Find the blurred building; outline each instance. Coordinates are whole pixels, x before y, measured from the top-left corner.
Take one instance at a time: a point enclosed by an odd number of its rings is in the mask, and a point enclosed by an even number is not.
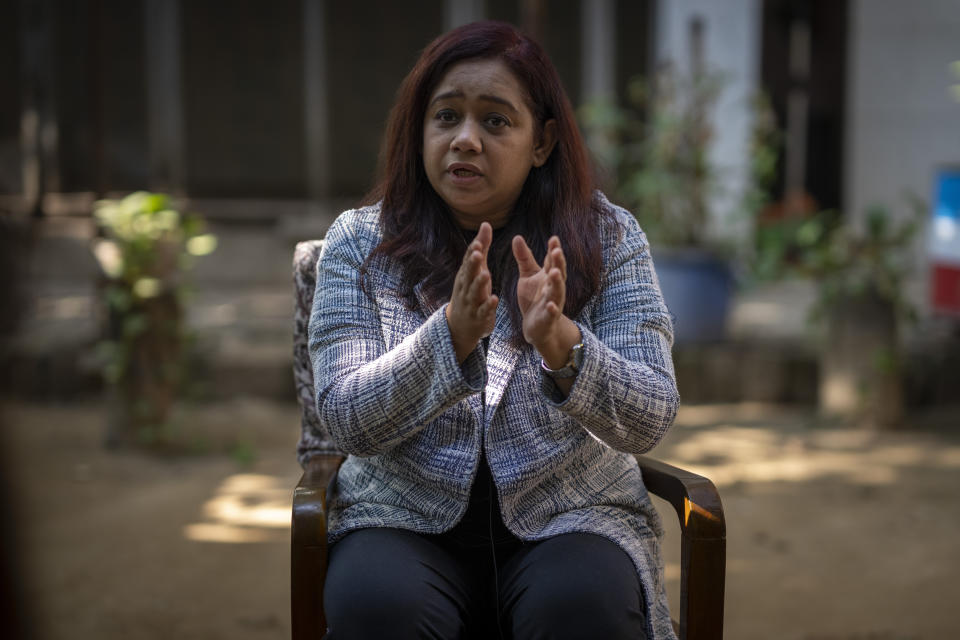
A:
[[[929,199],[938,171],[960,163],[960,105],[951,96],[949,63],[960,57],[960,0],[516,0],[272,0],[189,0],[18,0],[5,4],[0,29],[0,210],[47,220],[48,234],[32,272],[39,290],[61,300],[49,309],[88,309],[59,303],[88,294],[96,269],[82,241],[93,199],[142,188],[175,192],[212,219],[222,240],[217,256],[197,272],[210,283],[288,293],[289,252],[294,240],[321,235],[335,214],[365,194],[375,174],[379,142],[393,94],[423,46],[446,28],[485,17],[523,25],[545,44],[575,105],[600,97],[622,98],[628,79],[669,61],[683,68],[689,64],[691,23],[701,23],[703,52],[709,68],[723,73],[727,82],[714,116],[715,144],[711,152],[727,183],[726,198],[735,199],[747,178],[752,117],[750,98],[761,88],[767,92],[786,135],[777,193],[803,192],[820,208],[836,207],[857,217],[871,201],[898,204],[905,189]],[[718,236],[743,234],[749,221],[719,212],[711,227]],[[923,302],[926,294],[921,274],[914,297]],[[918,243],[917,263],[925,259]]]
[[[696,17],[703,21],[707,65],[726,74],[728,82],[717,111],[715,156],[735,182],[741,180],[750,125],[748,99],[760,86],[769,92],[789,139],[781,182],[784,189],[804,189],[822,206],[858,212],[871,200],[894,201],[904,187],[929,196],[935,169],[958,161],[960,109],[950,97],[948,64],[959,56],[955,44],[960,33],[960,0],[923,0],[911,4],[890,0],[414,0],[355,3],[330,0],[240,0],[226,4],[207,0],[21,0],[8,4],[0,28],[0,84],[7,99],[0,101],[0,193],[7,208],[39,208],[42,194],[103,194],[149,187],[205,199],[277,200],[321,203],[358,197],[371,185],[382,127],[395,89],[421,49],[433,36],[454,25],[484,17],[510,21],[530,29],[542,40],[557,65],[573,102],[621,93],[628,79],[667,59],[685,67],[689,54],[688,25]]]
[[[252,212],[251,201],[284,201],[284,206],[264,205],[264,210],[295,212],[300,204],[354,200],[370,187],[385,119],[397,87],[424,45],[448,27],[485,16],[531,26],[546,44],[575,103],[584,95],[624,86],[628,77],[643,72],[647,61],[650,3],[642,1],[582,3],[577,0],[526,3],[516,0],[409,0],[358,3],[316,0],[239,1],[111,0],[68,1],[24,0],[12,6],[15,17],[2,21],[0,79],[9,97],[0,108],[0,194],[22,198],[16,207],[39,208],[42,194],[104,194],[148,187],[202,199],[247,200],[241,211]]]

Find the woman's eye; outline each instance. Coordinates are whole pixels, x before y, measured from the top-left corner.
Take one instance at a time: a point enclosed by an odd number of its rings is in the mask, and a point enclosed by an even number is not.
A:
[[[435,117],[437,120],[443,123],[451,123],[456,122],[457,116],[455,112],[451,110],[445,109],[437,113]]]
[[[497,128],[504,126],[508,124],[507,120],[503,117],[498,115],[492,115],[487,117],[487,121],[490,126]]]

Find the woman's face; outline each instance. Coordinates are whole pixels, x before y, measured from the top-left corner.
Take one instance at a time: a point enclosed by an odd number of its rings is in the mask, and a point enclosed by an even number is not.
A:
[[[496,228],[506,223],[531,168],[544,165],[553,147],[555,127],[553,121],[548,121],[538,139],[533,116],[526,103],[526,93],[514,75],[499,59],[463,61],[451,67],[443,77],[430,97],[424,121],[423,158],[426,174],[432,186],[451,209],[458,223],[464,228],[475,229],[485,220]]]

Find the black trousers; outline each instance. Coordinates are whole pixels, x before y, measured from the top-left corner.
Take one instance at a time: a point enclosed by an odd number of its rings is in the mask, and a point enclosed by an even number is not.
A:
[[[478,478],[467,514],[455,529],[442,535],[422,535],[398,529],[381,528],[356,530],[331,546],[325,589],[325,605],[330,640],[395,639],[478,639],[529,640],[568,639],[643,640],[646,636],[644,595],[632,559],[614,543],[600,536],[577,533],[560,535],[540,542],[526,543],[512,536],[503,524],[487,471]]]

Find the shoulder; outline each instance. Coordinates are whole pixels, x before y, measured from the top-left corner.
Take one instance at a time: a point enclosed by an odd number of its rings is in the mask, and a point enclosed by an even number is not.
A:
[[[633,251],[647,247],[648,241],[635,216],[628,210],[610,201],[608,197],[598,189],[594,194],[593,204],[598,213],[600,234],[605,263],[614,254],[626,249]]]
[[[339,215],[328,230],[325,239],[325,252],[334,251],[348,251],[352,253],[356,253],[361,260],[367,256],[382,240],[382,228],[380,218],[381,207],[379,202],[374,204],[358,208],[346,210]]]
[[[333,237],[338,237],[342,235],[350,235],[362,239],[367,239],[379,241],[382,235],[382,230],[380,217],[381,203],[374,204],[344,211],[338,216],[327,232],[328,242]]]

